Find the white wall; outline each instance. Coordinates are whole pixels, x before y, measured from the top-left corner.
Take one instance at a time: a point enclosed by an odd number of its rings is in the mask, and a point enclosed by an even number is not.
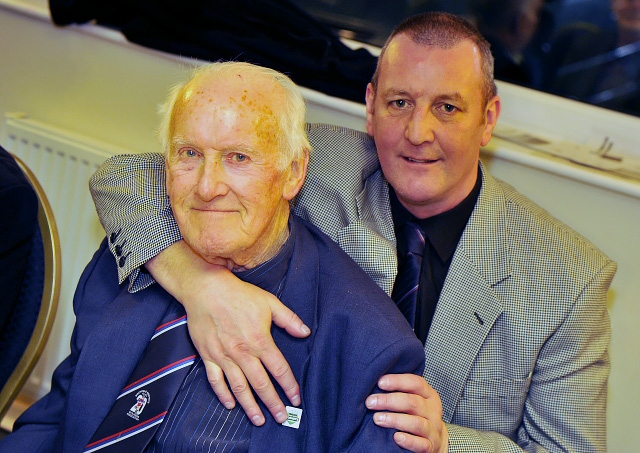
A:
[[[126,43],[119,34],[95,27],[77,27],[57,28],[41,19],[46,16],[47,0],[0,0],[0,113],[19,111],[26,112],[33,118],[137,152],[158,150],[154,135],[156,105],[163,100],[167,89],[183,75],[184,68],[192,63]],[[509,182],[590,239],[620,264],[609,299],[613,328],[611,351],[613,366],[610,382],[608,424],[610,452],[635,452],[640,442],[639,418],[640,404],[640,330],[636,326],[640,318],[640,242],[637,237],[640,227],[640,184],[606,176],[599,172],[539,155],[500,139],[495,139],[483,153],[483,158],[493,174]],[[614,138],[617,145],[627,152],[640,155],[640,119],[605,111],[508,85],[500,84],[504,107],[500,122],[582,144],[599,144],[604,134]],[[364,125],[364,106],[306,90],[309,101],[309,120],[340,124],[363,130]],[[61,350],[68,351],[68,338],[53,338]],[[11,5],[32,7],[20,13],[11,10]],[[70,313],[70,301],[61,301],[66,310]]]
[[[32,7],[35,10],[44,10],[48,9],[48,0],[10,0],[6,3],[10,4],[14,4],[20,6]]]

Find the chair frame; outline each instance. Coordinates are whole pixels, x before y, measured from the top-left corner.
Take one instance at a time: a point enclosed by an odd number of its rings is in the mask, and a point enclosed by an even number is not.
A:
[[[42,301],[36,324],[30,340],[24,353],[0,394],[0,420],[4,417],[26,382],[42,353],[49,337],[57,312],[61,282],[61,254],[59,234],[52,209],[44,191],[34,174],[22,160],[13,155],[17,163],[36,192],[38,199],[38,220],[44,245],[45,275]]]

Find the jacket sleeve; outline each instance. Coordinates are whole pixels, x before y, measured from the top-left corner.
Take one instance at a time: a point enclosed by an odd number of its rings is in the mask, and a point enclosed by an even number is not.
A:
[[[43,398],[28,409],[14,424],[13,432],[0,441],[0,453],[23,452],[42,453],[58,451],[56,446],[66,399],[66,391],[72,372],[71,356],[59,365],[53,377],[51,391]]]
[[[525,403],[523,418],[514,441],[496,432],[476,430],[456,425],[448,424],[450,439],[449,453],[470,452],[554,452],[577,451],[606,452],[606,416],[607,384],[610,368],[608,349],[611,333],[610,321],[606,304],[607,292],[617,267],[614,262],[609,261],[583,289],[563,322],[546,342],[539,355],[531,380],[531,384]]]
[[[307,445],[314,446],[315,451],[331,451],[373,453],[400,452],[404,450],[396,444],[393,438],[395,430],[379,427],[373,421],[373,411],[366,409],[365,400],[369,395],[380,392],[376,382],[385,374],[421,373],[424,363],[424,353],[418,339],[414,336],[415,342],[408,337],[398,339],[399,336],[391,332],[386,332],[398,340],[383,346],[371,343],[374,337],[369,334],[355,335],[358,342],[362,339],[366,339],[366,344],[360,344],[360,349],[343,349],[348,345],[337,338],[332,342],[323,337],[322,341],[329,346],[323,354],[326,359],[312,362],[308,375],[327,376],[311,380],[315,388],[306,385],[302,393],[307,396],[307,408],[309,427],[307,433]],[[360,354],[365,350],[376,351],[378,354]],[[348,335],[336,329],[336,337]],[[319,395],[310,400],[309,395]]]
[[[359,378],[360,382],[353,387],[360,387],[360,395],[357,388],[351,388],[346,382],[342,391],[344,401],[354,397],[353,406],[365,408],[362,418],[362,422],[357,432],[352,434],[344,432],[341,428],[336,427],[337,436],[333,437],[336,441],[340,440],[339,433],[345,434],[344,439],[353,434],[353,439],[346,451],[352,452],[367,453],[399,451],[406,451],[395,443],[393,436],[396,430],[380,427],[373,422],[373,411],[366,410],[365,401],[370,394],[381,392],[377,385],[378,380],[385,374],[400,374],[411,373],[420,375],[423,371],[424,365],[424,351],[419,341],[415,336],[411,337],[407,336],[393,343],[370,362],[368,366],[361,368]],[[330,451],[340,451],[341,445],[335,444],[336,449]]]
[[[15,422],[12,433],[3,439],[0,443],[0,453],[21,452],[47,452],[62,451],[62,438],[60,434],[64,429],[68,392],[84,340],[88,331],[91,327],[91,323],[78,322],[74,328],[71,340],[71,353],[56,369],[53,374],[50,392],[24,412]],[[92,293],[85,297],[85,288],[88,281],[94,272],[104,275],[107,270],[104,255],[109,253],[104,241],[102,245],[84,271],[80,279],[74,298],[74,312],[78,319],[83,318],[83,302],[97,299]],[[109,291],[101,291],[100,297],[106,300],[113,297],[120,289],[114,284]],[[109,259],[110,268],[115,280],[115,272]],[[85,328],[80,329],[78,324],[85,324]]]
[[[392,440],[395,430],[383,428],[373,422],[373,412],[366,408],[365,401],[368,396],[382,391],[377,387],[378,380],[385,374],[401,374],[410,373],[422,375],[425,357],[422,345],[395,306],[376,286],[375,293],[358,284],[354,274],[350,273],[354,283],[352,292],[343,296],[340,303],[333,306],[337,309],[329,316],[322,317],[317,326],[313,352],[307,376],[326,376],[326,378],[309,379],[303,386],[303,394],[307,395],[308,412],[313,415],[308,431],[310,445],[318,446],[317,451],[347,451],[373,453],[378,452],[404,451]]]
[[[110,249],[118,265],[119,284],[129,278],[130,282],[129,290],[133,292],[143,289],[154,282],[153,278],[141,268],[146,262],[174,243],[182,239],[167,196],[165,181],[165,161],[163,155],[158,153],[120,155],[112,157],[103,163],[90,180],[90,188],[99,217],[106,232]]]

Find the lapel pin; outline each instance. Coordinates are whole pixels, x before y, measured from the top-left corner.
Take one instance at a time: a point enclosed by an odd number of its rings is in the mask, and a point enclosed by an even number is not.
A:
[[[298,429],[301,421],[302,409],[295,407],[286,406],[288,417],[286,421],[282,423],[282,425],[291,428]]]

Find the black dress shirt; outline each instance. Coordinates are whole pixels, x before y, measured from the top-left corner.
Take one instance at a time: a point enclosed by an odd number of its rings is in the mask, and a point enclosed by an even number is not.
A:
[[[425,249],[420,274],[420,280],[418,294],[418,305],[416,309],[416,323],[414,330],[419,339],[424,343],[428,334],[434,312],[455,251],[461,236],[474,209],[481,189],[482,178],[479,170],[478,177],[475,185],[471,192],[460,204],[446,212],[424,219],[419,219],[409,212],[401,203],[390,185],[390,200],[392,215],[398,243],[405,239],[398,234],[399,228],[405,223],[410,221],[419,225],[425,237]]]

